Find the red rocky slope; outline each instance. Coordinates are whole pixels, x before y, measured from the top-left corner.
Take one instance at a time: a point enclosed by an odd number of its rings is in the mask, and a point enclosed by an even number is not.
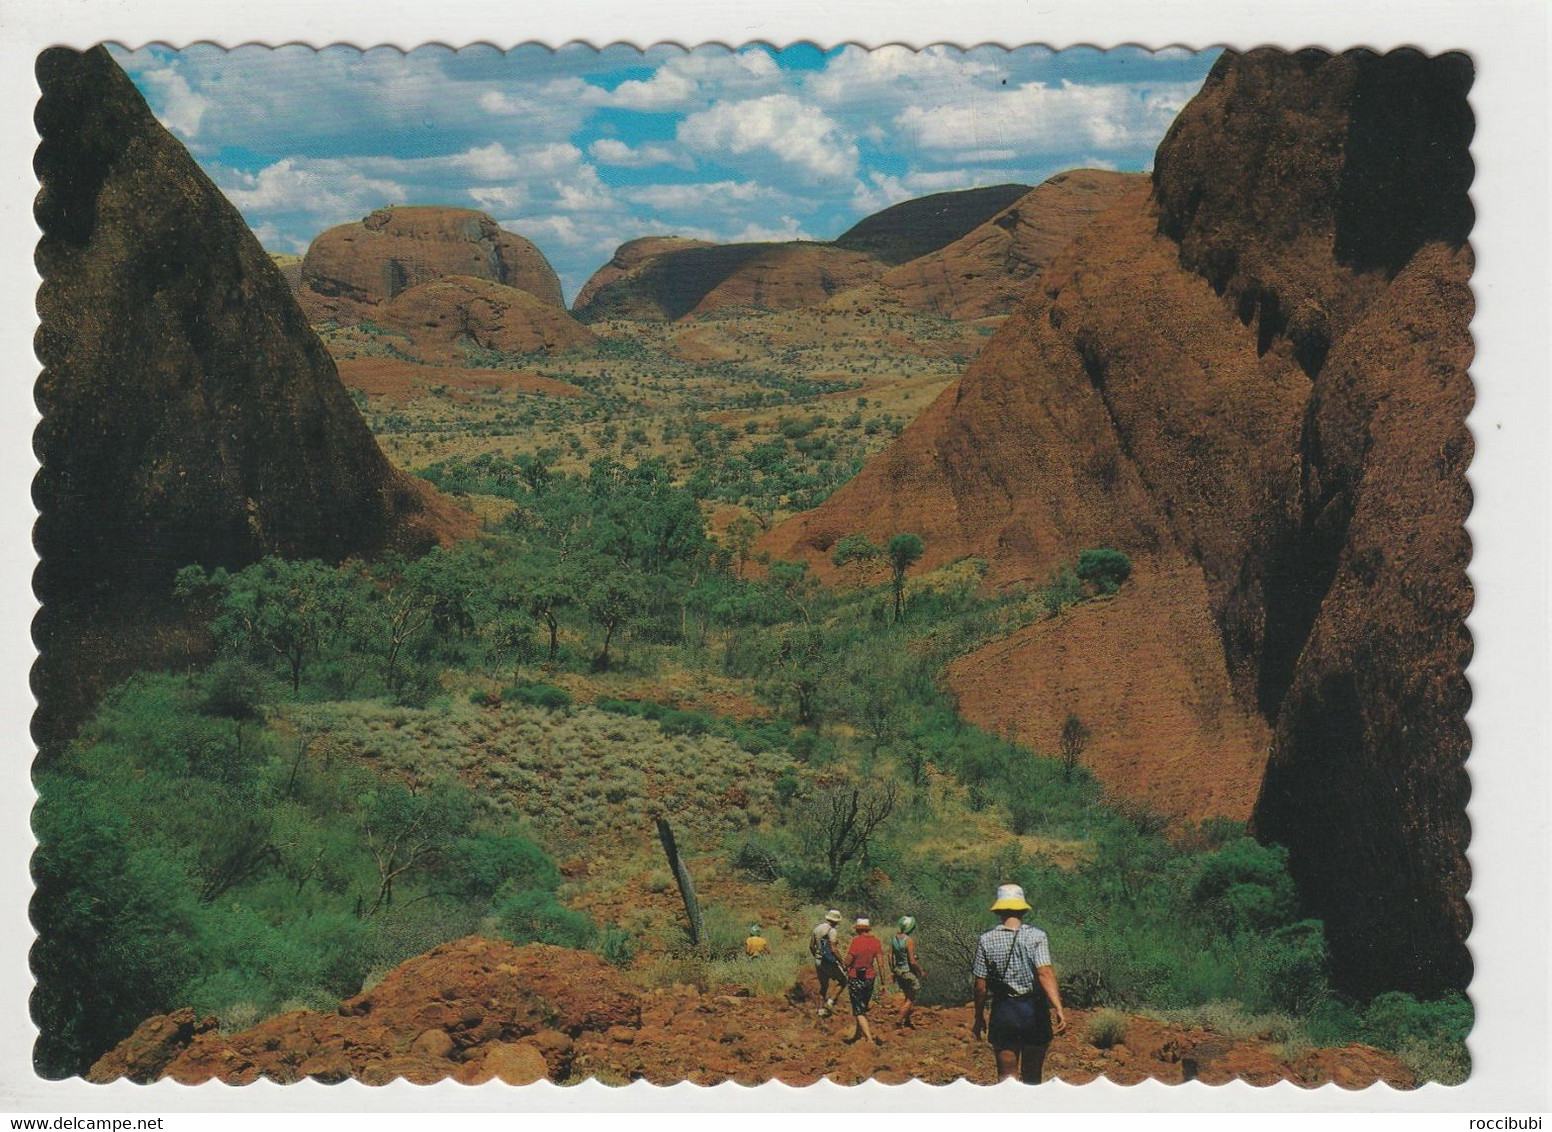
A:
[[[1094,170],[1075,170],[1052,177],[964,236],[942,248],[902,264],[881,277],[880,284],[907,308],[955,319],[971,319],[1006,314],[1023,299],[1030,282],[1077,233],[1142,176]]]
[[[230,1036],[187,1009],[148,1020],[92,1067],[87,1080],[102,1083],[119,1079],[246,1084],[263,1077],[281,1082],[358,1080],[376,1086],[400,1078],[422,1085],[450,1078],[462,1083],[600,1080],[753,1084],[776,1079],[798,1086],[826,1077],[838,1083],[969,1080],[988,1085],[996,1079],[990,1048],[971,1041],[969,1008],[919,1009],[917,1030],[899,1031],[886,1021],[896,1000],[884,998],[876,1015],[884,1046],[842,1045],[850,1018],[816,1019],[817,989],[811,968],[803,971],[784,1000],[686,986],[642,992],[589,953],[470,937],[436,949],[393,970],[375,989],[344,1002],[336,1013],[293,1012]],[[1123,1043],[1102,1051],[1083,1039],[1088,1012],[1074,1010],[1047,1058],[1048,1075],[1079,1084],[1103,1076],[1123,1084],[1142,1080],[1320,1084],[1359,1088],[1381,1081],[1406,1089],[1418,1082],[1391,1056],[1367,1047],[1285,1050],[1266,1037],[1234,1040],[1206,1029],[1129,1018]]]

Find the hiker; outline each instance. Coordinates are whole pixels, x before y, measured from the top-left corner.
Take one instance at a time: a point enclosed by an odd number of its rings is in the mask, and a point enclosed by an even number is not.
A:
[[[829,993],[830,984],[844,985],[846,978],[835,948],[838,942],[837,926],[843,917],[837,909],[831,909],[813,930],[810,937],[810,951],[814,961],[818,978],[820,994],[825,1003],[819,1012],[820,1017],[829,1017],[833,1012],[836,1000]]]
[[[1023,1083],[1040,1084],[1043,1064],[1052,1036],[1066,1028],[1066,1020],[1049,951],[1048,937],[1042,929],[1023,924],[1023,916],[1031,910],[1022,888],[1012,883],[999,886],[992,911],[1001,914],[1002,923],[980,936],[973,964],[975,1013],[972,1034],[977,1042],[987,1032],[996,1055],[999,1081],[1018,1073]],[[993,999],[989,1031],[986,1022],[986,1002],[988,995]],[[1055,1009],[1056,1025],[1052,1026],[1050,1010]]]
[[[769,947],[768,941],[762,937],[760,924],[751,924],[748,930],[749,934],[745,942],[745,950],[746,956],[752,958],[763,957],[768,953]]]
[[[905,1001],[896,1025],[906,1028],[915,1028],[911,1017],[915,1002],[919,993],[924,972],[917,959],[913,935],[917,925],[914,917],[906,915],[899,918],[896,933],[891,939],[891,977],[900,989]]]
[[[855,1026],[853,1034],[844,1040],[847,1045],[866,1037],[876,1045],[883,1045],[882,1040],[872,1033],[867,1016],[879,972],[882,945],[871,932],[870,919],[859,916],[855,922],[855,935],[850,944],[845,962],[848,990]]]

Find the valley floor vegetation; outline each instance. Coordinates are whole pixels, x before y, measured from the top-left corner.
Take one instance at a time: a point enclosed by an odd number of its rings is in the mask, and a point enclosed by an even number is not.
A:
[[[1187,828],[1105,796],[1079,758],[1091,721],[1069,719],[1059,751],[1034,751],[965,723],[937,679],[947,661],[1034,620],[1124,589],[1131,565],[1117,552],[1096,546],[1036,589],[989,593],[973,558],[922,572],[923,540],[906,531],[878,546],[856,535],[833,548],[841,582],[822,588],[802,564],[758,559],[752,523],[708,535],[701,499],[657,461],[596,460],[584,474],[560,471],[542,457],[447,460],[427,474],[446,490],[499,498],[510,508],[480,540],[419,558],[339,565],[269,559],[237,571],[185,569],[176,592],[209,627],[209,645],[176,671],[139,674],[111,693],[65,754],[38,769],[34,971],[38,1070],[51,1077],[78,1073],[146,1016],[189,1004],[233,1029],[298,1005],[329,1007],[433,944],[474,932],[593,949],[644,983],[742,984],[775,994],[807,959],[800,934],[826,905],[919,919],[925,1004],[966,1003],[972,950],[997,883],[1022,883],[1052,940],[1066,1002],[1273,1034],[1290,1045],[1364,1041],[1398,1051],[1427,1079],[1462,1080],[1472,1008],[1462,996],[1424,1003],[1398,992],[1356,1003],[1330,988],[1323,925],[1303,913],[1280,846],[1260,844],[1227,820]],[[707,896],[708,941],[691,948],[652,830],[656,817],[669,816]],[[779,911],[769,962],[739,959],[749,905]],[[1095,1029],[1095,1042],[1118,1041],[1114,1019]]]

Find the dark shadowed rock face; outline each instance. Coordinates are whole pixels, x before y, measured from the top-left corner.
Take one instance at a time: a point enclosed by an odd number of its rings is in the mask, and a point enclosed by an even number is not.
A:
[[[962,704],[977,722],[1041,738],[1062,715],[1066,668],[1127,674],[1135,657],[1170,648],[1136,677],[1139,688],[1175,678],[1196,717],[1173,722],[1180,738],[1159,745],[1160,722],[1149,717],[1096,741],[1095,771],[1113,788],[1165,809],[1191,784],[1141,772],[1128,759],[1167,761],[1196,746],[1213,756],[1193,763],[1200,797],[1254,798],[1253,829],[1287,846],[1308,909],[1326,921],[1339,980],[1355,992],[1397,987],[1431,993],[1469,981],[1464,757],[1469,546],[1465,536],[1469,335],[1469,62],[1458,56],[1252,52],[1225,55],[1159,147],[1152,189],[1125,193],[1039,274],[1036,285],[962,377],[890,447],[819,509],[778,526],[761,544],[778,557],[804,557],[827,574],[829,547],[853,531],[878,539],[908,529],[927,538],[926,566],[969,553],[987,558],[994,581],[1043,581],[1052,566],[1091,545],[1111,544],[1134,556],[1138,577],[1101,613],[1085,612],[963,659],[955,670],[978,685],[1019,689],[983,707],[962,689]],[[1218,691],[1225,688],[1269,729],[1270,749],[1253,750]],[[1200,577],[1201,617],[1181,605]]]
[[[900,264],[938,250],[960,239],[1007,208],[1030,191],[1032,187],[1018,183],[939,193],[900,202],[865,218],[834,240],[836,247],[865,252],[892,265]]]
[[[459,512],[389,466],[339,380],[334,364],[304,317],[284,277],[232,207],[176,140],[159,125],[128,78],[101,48],[82,53],[55,48],[40,55],[36,216],[40,226],[37,352],[44,368],[35,392],[43,417],[34,438],[42,466],[33,489],[41,514],[34,538],[42,560],[35,586],[47,608],[37,630],[46,655],[35,678],[47,717],[50,695],[73,677],[57,665],[92,617],[70,611],[125,609],[166,592],[176,568],[191,563],[237,567],[268,554],[336,560],[393,546],[423,547],[460,526]]]
[[[583,323],[619,318],[648,321],[669,321],[731,308],[787,310],[820,304],[837,292],[871,281],[886,270],[883,262],[863,252],[845,250],[829,244],[806,242],[670,246],[642,259],[625,271],[601,270],[610,274],[606,282],[590,279],[574,312]]]

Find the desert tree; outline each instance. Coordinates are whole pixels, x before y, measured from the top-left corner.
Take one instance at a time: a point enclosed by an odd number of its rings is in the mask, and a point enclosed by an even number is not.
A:
[[[910,567],[921,558],[924,552],[924,542],[920,536],[910,533],[899,533],[892,537],[887,544],[886,552],[892,571],[892,582],[894,597],[894,620],[899,621],[903,614],[903,593],[906,574]]]
[[[1069,712],[1062,725],[1059,736],[1059,745],[1064,780],[1070,780],[1073,772],[1078,765],[1090,737],[1090,730],[1076,714]]]
[[[852,567],[854,585],[860,588],[864,585],[867,573],[871,566],[883,556],[883,550],[873,543],[863,534],[859,533],[845,536],[836,543],[831,556],[831,563],[838,568]]]
[[[817,843],[823,847],[826,877],[824,895],[828,897],[837,891],[845,867],[860,855],[864,855],[871,839],[893,811],[898,791],[892,781],[873,786],[838,786],[818,794],[811,804],[810,819]]]
[[[746,514],[736,517],[727,527],[729,546],[736,564],[737,577],[743,578],[753,545],[761,530],[759,522],[752,516]]]

